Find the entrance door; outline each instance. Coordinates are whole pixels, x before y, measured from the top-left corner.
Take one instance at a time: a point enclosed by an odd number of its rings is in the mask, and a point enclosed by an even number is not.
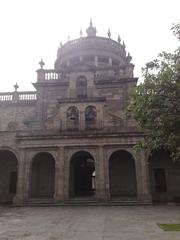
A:
[[[94,195],[95,189],[95,166],[93,157],[87,152],[83,151],[77,152],[79,153],[74,154],[71,160],[70,169],[70,196],[90,196]]]

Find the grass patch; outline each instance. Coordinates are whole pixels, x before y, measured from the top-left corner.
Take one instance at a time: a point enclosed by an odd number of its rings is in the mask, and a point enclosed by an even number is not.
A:
[[[167,224],[158,224],[160,223],[156,224],[162,229],[165,231],[180,231],[180,224],[175,224],[171,223]]]

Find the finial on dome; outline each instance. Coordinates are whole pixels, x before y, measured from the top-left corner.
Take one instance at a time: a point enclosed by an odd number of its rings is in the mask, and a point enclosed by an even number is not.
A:
[[[126,47],[126,46],[123,40],[123,44],[124,50]]]
[[[82,29],[80,29],[80,37],[82,37],[83,31],[82,33]]]
[[[16,81],[16,84],[14,86],[15,92],[17,92],[17,90],[19,87],[19,86]]]
[[[90,18],[90,27],[92,27],[92,18]]]
[[[111,37],[111,32],[109,27],[108,32],[107,34],[110,39]]]
[[[118,33],[118,43],[122,42],[121,41],[120,35]]]
[[[62,47],[63,43],[62,45],[62,40],[60,43],[60,47]]]
[[[86,33],[87,31],[87,36],[90,37],[95,37],[96,36],[96,32],[97,32],[95,27],[93,27],[92,20],[91,18],[90,21],[90,26],[87,28]]]
[[[42,58],[39,63],[39,64],[41,68],[42,70],[43,68],[43,67],[45,64]]]

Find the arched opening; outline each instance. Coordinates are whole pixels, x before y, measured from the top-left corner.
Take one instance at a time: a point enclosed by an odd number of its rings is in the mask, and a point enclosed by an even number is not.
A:
[[[16,156],[11,151],[5,150],[0,150],[0,202],[7,203],[11,203],[16,193],[17,183],[17,170],[18,164]]]
[[[67,129],[72,131],[73,130],[78,130],[79,126],[79,111],[77,107],[73,106],[72,106],[68,108],[67,113]]]
[[[109,175],[110,189],[110,193],[111,197],[120,197],[124,198],[129,197],[136,197],[137,193],[136,175],[134,158],[132,156],[129,152],[123,150],[119,150],[119,151],[114,152],[111,156],[109,160]]]
[[[180,162],[175,162],[170,158],[170,154],[168,152],[162,151],[155,151],[157,152],[153,152],[149,158],[149,173],[151,186],[152,200],[155,202],[166,202],[175,201],[180,202]]]
[[[79,151],[72,156],[70,163],[70,172],[69,185],[70,195],[71,197],[76,196],[93,196],[95,192],[95,162],[92,156],[92,155],[87,152],[83,151]]]
[[[97,128],[96,124],[97,120],[97,111],[95,106],[88,106],[87,108],[86,106],[85,113],[85,123],[86,129],[95,129]]]
[[[32,163],[31,174],[31,197],[34,198],[53,198],[54,193],[55,177],[55,161],[52,155],[48,153],[44,152],[40,153],[38,153],[34,158]]]

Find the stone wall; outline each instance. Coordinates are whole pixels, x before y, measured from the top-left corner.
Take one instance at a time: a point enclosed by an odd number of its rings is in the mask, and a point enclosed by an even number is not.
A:
[[[26,104],[22,106],[23,105],[1,103],[0,108],[1,115],[0,116],[0,131],[10,131],[23,130],[27,130],[27,127],[28,121],[33,121],[31,120],[35,119],[35,106],[31,106],[27,105]]]
[[[149,159],[149,167],[151,184],[152,196],[154,201],[180,201],[180,187],[179,189],[180,181],[180,163],[178,162],[173,162],[168,153],[166,153],[160,152],[162,153],[157,153],[152,155]],[[158,174],[160,176],[155,176],[157,170],[158,171],[159,169],[162,173]]]

